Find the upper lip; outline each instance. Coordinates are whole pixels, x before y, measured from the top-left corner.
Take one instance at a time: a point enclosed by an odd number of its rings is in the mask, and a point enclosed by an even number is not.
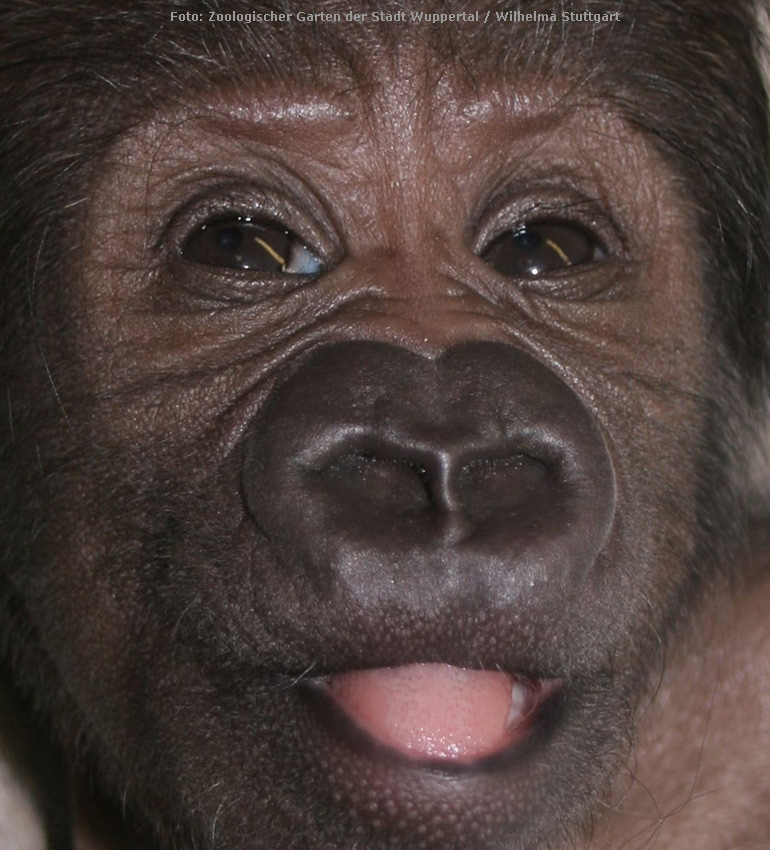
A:
[[[312,677],[319,679],[355,670],[406,666],[413,664],[438,663],[469,669],[498,671],[533,681],[571,678],[574,672],[557,648],[539,646],[528,633],[508,623],[504,625],[492,619],[482,628],[454,634],[441,623],[424,622],[419,628],[408,630],[397,622],[386,628],[384,618],[374,616],[369,622],[340,618],[347,628],[322,628],[323,624],[312,634],[297,635],[268,666],[291,681]]]
[[[487,662],[477,656],[473,659],[462,654],[444,653],[442,657],[432,653],[407,656],[385,652],[367,654],[364,659],[357,652],[355,659],[344,660],[342,656],[334,658],[328,656],[309,661],[304,665],[276,665],[281,678],[292,684],[307,683],[323,683],[335,676],[357,670],[365,670],[383,668],[393,668],[415,664],[436,663],[467,669],[497,671],[528,682],[568,681],[569,677],[567,673],[553,671],[526,664],[514,664],[491,660]]]

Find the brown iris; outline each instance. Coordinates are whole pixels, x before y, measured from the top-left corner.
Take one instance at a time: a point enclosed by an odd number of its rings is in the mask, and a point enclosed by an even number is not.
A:
[[[193,233],[184,246],[182,253],[185,258],[197,263],[216,267],[254,271],[266,274],[287,274],[310,275],[319,273],[322,269],[320,260],[294,233],[278,224],[249,217],[231,217],[202,225]]]
[[[558,270],[596,261],[604,258],[604,252],[597,238],[586,229],[576,224],[553,221],[529,222],[522,227],[505,232],[496,237],[481,254],[481,258],[502,275],[521,278],[536,277]]]

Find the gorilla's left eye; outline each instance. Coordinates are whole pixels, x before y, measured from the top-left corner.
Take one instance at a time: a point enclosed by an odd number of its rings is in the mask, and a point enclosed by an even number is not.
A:
[[[555,221],[532,221],[497,236],[480,254],[481,259],[501,274],[510,277],[533,278],[555,271],[601,260],[606,257],[606,251],[596,236],[579,224]]]
[[[271,274],[316,275],[323,270],[322,262],[297,235],[275,223],[246,216],[236,216],[201,225],[189,238],[182,249],[182,255],[193,262],[216,267],[254,271]]]

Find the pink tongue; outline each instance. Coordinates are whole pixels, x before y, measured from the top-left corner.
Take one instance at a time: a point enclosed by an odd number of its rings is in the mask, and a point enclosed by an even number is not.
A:
[[[499,672],[470,670],[441,664],[416,664],[394,668],[382,668],[351,672],[333,677],[329,683],[330,692],[345,714],[377,741],[405,755],[418,759],[433,758],[472,761],[499,751],[515,738],[509,726],[514,678]]]

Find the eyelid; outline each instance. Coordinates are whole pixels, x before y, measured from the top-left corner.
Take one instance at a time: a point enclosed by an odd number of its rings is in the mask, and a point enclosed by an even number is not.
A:
[[[323,262],[302,238],[279,222],[249,215],[245,216],[218,218],[195,228],[181,247],[180,252],[182,259],[200,266],[237,273],[244,272],[261,277],[292,275],[316,277],[325,271]],[[222,244],[223,235],[236,240],[233,244]]]
[[[637,286],[640,267],[639,244],[636,238],[636,225],[633,219],[625,219],[623,208],[618,208],[605,198],[582,190],[571,182],[559,181],[532,182],[496,193],[485,205],[483,212],[475,219],[478,223],[470,241],[470,247],[498,283],[502,298],[514,291],[561,301],[614,300],[625,297]],[[539,275],[507,276],[488,263],[483,256],[497,238],[538,222],[546,222],[583,228],[591,235],[602,255],[593,260],[561,268],[545,269]]]
[[[484,247],[479,256],[488,266],[506,278],[520,283],[567,273],[580,272],[583,267],[595,266],[607,258],[606,248],[596,233],[576,222],[550,218],[536,218],[527,222],[525,226],[506,229],[499,233]]]
[[[478,256],[500,235],[508,231],[516,231],[535,221],[550,221],[581,227],[595,236],[607,256],[622,255],[626,252],[626,241],[623,230],[601,200],[578,190],[570,185],[565,187],[557,186],[535,186],[512,192],[502,192],[492,199],[479,217],[472,242],[472,249]]]
[[[326,222],[320,223],[303,211],[306,206],[287,197],[280,191],[249,184],[244,186],[241,182],[234,186],[231,182],[225,185],[219,184],[205,187],[174,211],[156,241],[155,250],[170,259],[181,254],[182,248],[199,229],[229,218],[251,218],[291,232],[316,255],[326,270],[339,262],[339,248],[333,232]]]

